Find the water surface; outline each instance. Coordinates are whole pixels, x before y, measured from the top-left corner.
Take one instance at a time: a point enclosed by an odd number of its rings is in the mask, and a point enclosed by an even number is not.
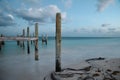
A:
[[[55,39],[51,37],[49,38],[48,39],[48,45],[42,45],[41,38],[39,41],[39,61],[35,61],[34,58],[34,45],[32,44],[30,48],[31,48],[30,54],[27,54],[27,49],[25,45],[25,49],[22,48],[16,45],[18,44],[14,41],[10,41],[5,43],[6,44],[2,49],[0,52],[0,80],[42,80],[46,74],[48,74],[52,71],[54,71],[55,63]],[[90,58],[98,57],[113,58],[120,58],[120,38],[107,38],[103,37],[99,38],[95,37],[66,37],[62,38],[62,55],[61,53],[62,59],[62,68],[67,67],[71,66],[69,65],[79,64],[80,61]]]

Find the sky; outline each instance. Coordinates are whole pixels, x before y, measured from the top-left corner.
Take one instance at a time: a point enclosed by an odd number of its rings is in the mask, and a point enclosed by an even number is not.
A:
[[[62,23],[62,36],[77,37],[120,37],[120,0],[0,0],[0,34],[3,34],[7,36],[11,36],[22,35],[22,30],[24,29],[26,30],[28,26],[30,29],[30,34],[33,35],[34,33],[34,25],[36,22],[39,23],[39,36],[46,34],[49,36],[55,36],[55,22],[56,13],[61,13]]]

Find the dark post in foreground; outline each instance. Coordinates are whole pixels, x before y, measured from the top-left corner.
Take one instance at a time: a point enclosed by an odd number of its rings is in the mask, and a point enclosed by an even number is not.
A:
[[[27,41],[27,51],[28,55],[30,52],[30,48],[29,41]],[[29,37],[29,27],[27,27],[27,37]]]
[[[62,14],[58,13],[56,15],[56,72],[60,72],[61,70],[61,15]]]
[[[39,39],[35,40],[35,60],[38,60],[38,40]],[[38,23],[36,23],[35,26],[35,37],[38,38]]]

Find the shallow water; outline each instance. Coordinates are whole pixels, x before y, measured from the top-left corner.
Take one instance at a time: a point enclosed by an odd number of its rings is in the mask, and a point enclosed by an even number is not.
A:
[[[16,45],[18,44],[14,41],[4,43],[6,44],[2,49],[0,52],[0,80],[43,80],[44,77],[52,71],[54,71],[55,63],[55,42],[54,38],[49,38],[48,40],[48,44],[47,46],[45,45],[42,46],[41,40],[39,40],[39,61],[35,61],[34,58],[34,46],[32,43],[31,48],[31,53],[29,54],[27,54],[26,45],[24,50],[20,47]],[[69,65],[73,65],[79,63],[79,61],[84,60],[90,58],[98,57],[113,58],[120,58],[120,38],[82,38],[74,38],[70,37],[72,38],[63,38],[62,41],[62,68],[67,67],[69,67]]]

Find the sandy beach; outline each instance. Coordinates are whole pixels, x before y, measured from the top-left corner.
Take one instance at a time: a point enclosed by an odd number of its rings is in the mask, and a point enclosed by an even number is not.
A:
[[[120,58],[117,58],[107,59],[99,57],[100,58],[96,58],[88,59],[77,65],[69,66],[71,67],[63,69],[61,72],[54,72],[45,77],[44,80],[120,80]]]

